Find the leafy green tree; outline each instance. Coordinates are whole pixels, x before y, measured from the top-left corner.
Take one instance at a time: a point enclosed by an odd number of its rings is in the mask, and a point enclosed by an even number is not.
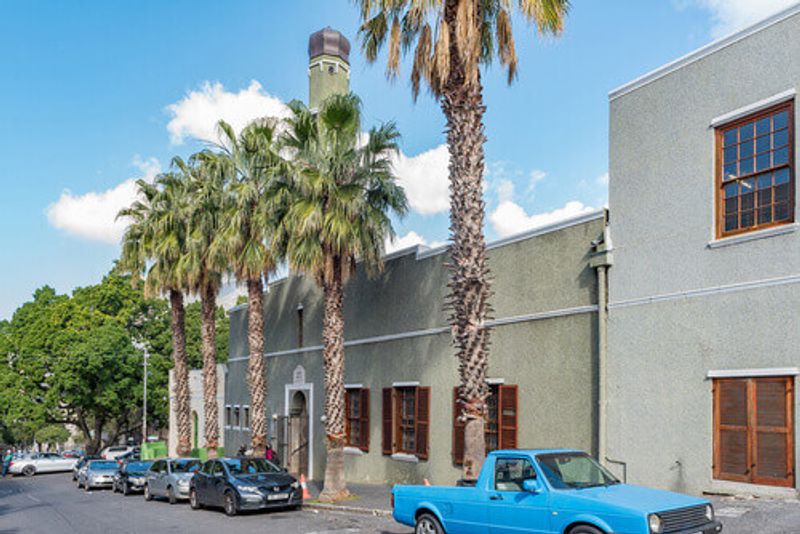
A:
[[[0,431],[4,442],[29,443],[38,438],[36,432],[46,426],[71,424],[80,429],[88,451],[95,451],[124,437],[140,436],[143,393],[143,357],[133,346],[133,340],[143,341],[150,351],[148,387],[148,420],[154,428],[163,428],[168,422],[168,373],[173,363],[169,356],[172,351],[169,307],[164,300],[145,298],[141,283],[131,283],[131,279],[113,270],[100,284],[76,289],[71,296],[57,294],[52,288],[45,286],[35,292],[33,300],[21,306],[9,321],[0,323]],[[199,363],[200,303],[192,303],[187,326],[193,340],[190,348]],[[221,309],[216,312],[222,330],[228,332],[227,318]],[[227,335],[218,349],[227,354]]]
[[[391,78],[398,76],[402,54],[414,55],[410,79],[415,100],[423,81],[439,102],[447,122],[447,138],[450,155],[450,218],[452,231],[450,297],[453,342],[457,350],[460,380],[459,397],[465,418],[464,479],[476,480],[485,457],[484,431],[486,411],[489,332],[483,326],[489,311],[489,271],[486,260],[483,189],[485,131],[483,117],[486,107],[482,93],[481,66],[488,67],[497,59],[505,67],[509,84],[515,79],[517,64],[512,18],[515,5],[522,18],[543,34],[561,33],[570,0],[520,0],[515,3],[502,0],[395,0],[391,1],[357,0],[360,7],[362,46],[368,61],[375,61],[382,46],[388,42],[387,75]]]
[[[41,444],[47,444],[51,446],[60,444],[65,442],[70,438],[70,433],[63,425],[51,424],[38,429],[34,434],[34,440]]]
[[[288,199],[276,237],[291,267],[311,274],[324,293],[323,348],[327,458],[324,485],[320,498],[331,502],[348,496],[344,472],[344,365],[344,319],[343,306],[346,281],[355,268],[357,258],[372,271],[380,269],[385,238],[394,234],[389,213],[403,215],[407,208],[406,196],[393,173],[390,158],[397,150],[398,131],[392,122],[370,129],[366,142],[361,142],[361,106],[357,96],[350,94],[329,96],[316,114],[296,100],[289,105],[293,115],[288,119],[284,142],[292,157],[293,171],[285,182],[278,197]]]

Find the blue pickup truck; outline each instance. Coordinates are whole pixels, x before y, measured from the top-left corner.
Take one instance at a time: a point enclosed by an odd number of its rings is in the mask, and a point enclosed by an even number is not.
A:
[[[392,491],[393,515],[396,521],[415,528],[415,534],[510,534],[514,533],[561,534],[714,534],[722,531],[722,524],[715,519],[713,507],[709,501],[680,494],[623,484],[589,455],[579,450],[503,450],[489,453],[475,487],[408,486],[396,485]]]

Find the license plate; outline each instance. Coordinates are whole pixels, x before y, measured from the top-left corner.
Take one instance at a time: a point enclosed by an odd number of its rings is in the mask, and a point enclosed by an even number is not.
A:
[[[267,500],[271,501],[280,500],[284,500],[289,498],[289,494],[287,493],[281,493],[277,494],[271,494],[267,496]]]

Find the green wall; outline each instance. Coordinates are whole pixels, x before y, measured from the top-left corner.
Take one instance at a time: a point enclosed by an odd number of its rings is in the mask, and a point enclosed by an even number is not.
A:
[[[449,336],[444,300],[447,292],[446,251],[421,252],[410,250],[389,256],[383,273],[371,279],[360,269],[349,282],[345,303],[347,342],[359,341],[346,347],[346,384],[358,383],[370,388],[370,451],[364,455],[347,455],[348,480],[369,482],[420,482],[424,477],[435,483],[453,483],[461,471],[451,463],[452,417],[452,389],[457,383],[457,366]],[[604,221],[600,213],[565,227],[489,246],[489,262],[493,284],[493,318],[502,324],[493,326],[489,377],[519,386],[519,444],[523,447],[575,447],[593,452],[596,446],[596,276],[587,264],[592,241],[602,234]],[[322,313],[320,293],[307,277],[294,275],[271,286],[265,300],[267,353],[280,353],[268,357],[268,415],[283,414],[286,385],[292,383],[292,371],[300,364],[306,369],[306,382],[313,384],[314,451],[313,478],[322,478],[324,471],[324,430],[320,421],[324,403],[324,393],[320,346]],[[381,455],[381,389],[409,380],[431,387],[429,459],[412,464]],[[226,404],[249,404],[246,380],[246,306],[232,313],[228,384],[226,388]],[[304,350],[297,348],[297,305],[304,308]],[[233,451],[249,434],[228,429],[225,440]],[[401,339],[373,339],[401,334]]]

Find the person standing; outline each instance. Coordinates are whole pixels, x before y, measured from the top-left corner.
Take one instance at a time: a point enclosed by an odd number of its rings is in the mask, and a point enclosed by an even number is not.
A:
[[[11,449],[9,449],[4,452],[2,459],[2,475],[0,475],[0,478],[5,478],[8,473],[10,465],[13,459],[13,454]]]

